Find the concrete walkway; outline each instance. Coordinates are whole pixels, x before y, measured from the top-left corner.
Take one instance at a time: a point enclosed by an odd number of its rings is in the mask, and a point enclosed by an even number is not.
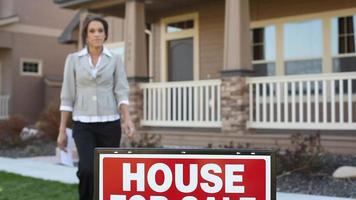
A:
[[[60,182],[73,184],[74,183],[78,183],[78,180],[76,176],[76,168],[58,165],[59,162],[56,157],[44,157],[26,158],[16,159],[0,157],[0,171],[3,171],[22,175],[46,180],[58,181]],[[343,198],[331,197],[308,195],[287,193],[277,192],[277,200],[349,200],[352,198]]]
[[[24,159],[15,159],[0,157],[0,171],[3,171],[31,177],[36,178],[40,178],[40,179],[56,181],[64,183],[69,183],[71,184],[78,183],[78,178],[77,180],[76,173],[77,169],[74,167],[70,167],[59,165],[54,162],[54,157],[32,159],[28,158]],[[47,162],[44,162],[43,159],[47,159]]]

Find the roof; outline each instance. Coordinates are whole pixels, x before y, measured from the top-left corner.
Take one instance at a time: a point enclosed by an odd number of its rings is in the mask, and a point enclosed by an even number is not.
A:
[[[19,17],[15,15],[14,16],[2,17],[0,17],[0,26],[3,26],[18,22],[19,22]]]
[[[59,5],[59,6],[64,8],[69,7],[75,6],[80,4],[90,2],[95,0],[53,0],[53,2]]]
[[[73,37],[73,33],[75,30],[75,29],[79,28],[80,22],[80,12],[81,11],[77,12],[75,16],[74,16],[70,22],[65,28],[60,36],[59,35],[58,41],[61,43],[65,44],[76,43],[77,41],[77,39]]]

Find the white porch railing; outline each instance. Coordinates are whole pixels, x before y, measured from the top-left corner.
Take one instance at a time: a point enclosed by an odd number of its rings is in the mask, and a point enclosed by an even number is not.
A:
[[[9,103],[10,96],[8,95],[4,95],[0,96],[0,120],[4,119],[8,119],[9,117],[8,113]]]
[[[277,77],[264,77],[248,78],[247,82],[249,85],[249,117],[248,128],[254,128],[294,129],[320,129],[345,130],[356,129],[356,106],[355,102],[356,84],[356,73],[345,73],[287,76]]]
[[[143,91],[143,118],[140,124],[145,126],[168,127],[221,127],[220,100],[220,90],[221,80],[204,80],[202,81],[189,81],[175,82],[149,83],[141,84],[140,86]]]

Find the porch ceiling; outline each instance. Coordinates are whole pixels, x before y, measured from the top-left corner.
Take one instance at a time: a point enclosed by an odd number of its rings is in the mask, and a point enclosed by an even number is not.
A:
[[[125,4],[126,0],[53,0],[55,3],[64,8],[74,9],[85,8],[93,12],[101,13],[107,15],[117,16],[120,17],[124,17],[125,13]],[[202,3],[208,0],[144,0],[145,4],[146,13],[148,13],[148,20],[150,15],[150,14],[158,11],[169,10],[174,10]],[[220,0],[211,0],[214,1],[222,1]]]

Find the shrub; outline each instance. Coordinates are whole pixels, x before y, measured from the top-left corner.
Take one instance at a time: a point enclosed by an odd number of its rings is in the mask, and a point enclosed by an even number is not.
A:
[[[22,141],[20,137],[20,134],[23,128],[28,124],[25,119],[19,116],[13,116],[6,120],[2,121],[0,121],[0,148],[5,148],[18,146],[22,145]]]
[[[41,131],[42,131],[45,136],[53,140],[56,140],[58,135],[58,130],[59,130],[61,114],[59,110],[59,106],[54,104],[52,104],[45,110],[40,114],[39,120],[36,124],[36,127]],[[67,125],[69,127],[71,127],[71,119],[68,119],[69,121]]]
[[[299,133],[291,135],[291,147],[283,151],[279,150],[277,154],[278,170],[278,174],[285,172],[298,171],[306,173],[310,173],[320,169],[321,167],[321,157],[324,151],[321,142],[320,133],[305,135]]]

